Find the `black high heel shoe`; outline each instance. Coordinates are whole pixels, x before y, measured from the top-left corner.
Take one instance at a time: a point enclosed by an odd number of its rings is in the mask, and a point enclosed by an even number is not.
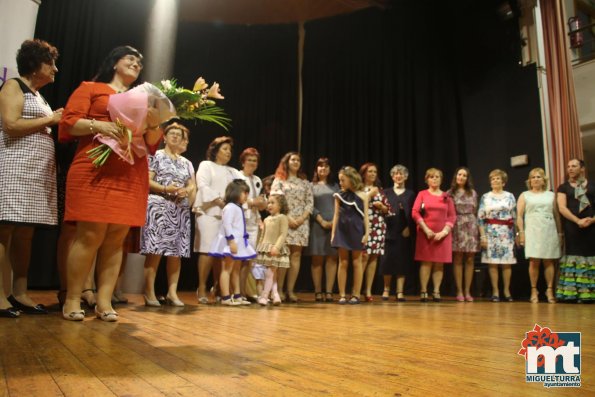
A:
[[[7,299],[12,304],[13,308],[18,310],[26,314],[48,314],[48,312],[44,305],[40,304],[33,306],[28,306],[21,303],[11,294]]]

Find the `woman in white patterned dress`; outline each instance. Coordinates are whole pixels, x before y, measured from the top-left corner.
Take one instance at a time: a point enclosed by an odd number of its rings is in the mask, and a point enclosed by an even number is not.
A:
[[[194,175],[194,169],[190,161],[178,154],[180,143],[189,132],[187,128],[177,123],[172,123],[165,128],[164,133],[165,147],[149,157],[149,182],[150,192],[148,200],[146,223],[142,229],[140,253],[146,256],[144,266],[145,288],[144,298],[146,306],[161,306],[155,294],[154,285],[158,267],[162,256],[167,256],[168,291],[166,297],[166,302],[174,306],[185,306],[177,296],[177,288],[181,266],[181,257],[190,258],[190,203],[194,202],[196,191],[196,185]]]
[[[206,153],[206,160],[200,163],[196,174],[197,192],[195,201],[192,210],[195,214],[195,230],[194,251],[199,253],[198,266],[198,283],[197,296],[199,303],[208,304],[208,299],[206,295],[206,285],[209,274],[212,268],[214,284],[218,283],[222,260],[208,256],[213,240],[217,237],[221,224],[222,210],[225,206],[224,196],[227,185],[235,179],[244,179],[243,175],[236,169],[227,165],[232,156],[233,140],[230,136],[220,136],[211,142]]]
[[[498,283],[498,265],[502,270],[504,300],[508,302],[513,301],[510,291],[511,265],[517,263],[514,251],[515,235],[516,201],[513,194],[503,190],[507,179],[507,174],[498,168],[488,174],[492,190],[481,197],[478,214],[480,230],[480,241],[482,249],[482,263],[489,264],[489,272],[492,289],[492,302],[500,302],[500,297]]]
[[[531,285],[530,303],[539,303],[537,284],[539,276],[540,261],[544,262],[544,274],[547,285],[546,296],[549,303],[555,303],[553,287],[555,269],[554,262],[561,257],[561,226],[559,214],[557,207],[555,194],[548,190],[548,179],[545,175],[545,171],[541,168],[535,168],[530,171],[526,184],[529,190],[522,193],[519,198],[517,205],[517,220],[519,239],[519,244],[525,246],[525,256],[529,261],[529,274]]]
[[[271,194],[281,193],[285,194],[289,209],[288,217],[289,229],[286,242],[290,250],[290,266],[289,271],[279,268],[278,285],[279,294],[283,295],[283,289],[285,282],[285,277],[287,273],[287,298],[289,302],[297,303],[298,299],[294,292],[295,284],[299,273],[302,250],[309,243],[309,218],[313,211],[313,197],[312,188],[301,168],[301,155],[296,152],[289,152],[282,158],[276,171],[272,187]]]
[[[0,263],[4,266],[12,262],[13,280],[13,294],[7,300],[4,292],[2,276],[4,269],[0,269],[0,317],[18,317],[19,311],[30,314],[43,314],[48,313],[43,306],[36,304],[27,294],[27,277],[31,252],[31,245],[35,227],[45,227],[57,225],[57,194],[54,144],[50,126],[56,125],[61,120],[62,108],[53,112],[38,90],[53,81],[57,70],[55,62],[58,56],[58,50],[43,40],[25,40],[17,53],[18,78],[8,80],[0,89],[0,182],[2,186],[0,190]],[[10,252],[11,262],[6,256]]]

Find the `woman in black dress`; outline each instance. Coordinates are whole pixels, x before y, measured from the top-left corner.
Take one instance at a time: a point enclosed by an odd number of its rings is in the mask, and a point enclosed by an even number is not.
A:
[[[595,184],[585,178],[585,165],[583,160],[571,159],[567,165],[568,180],[559,186],[557,196],[557,202],[564,226],[565,242],[565,254],[560,260],[559,282],[556,293],[557,299],[561,301],[591,302],[595,300]]]
[[[402,165],[395,165],[389,172],[394,183],[393,187],[385,189],[384,193],[395,215],[386,219],[387,229],[386,227],[385,253],[381,261],[381,270],[384,280],[384,290],[382,300],[388,300],[392,276],[397,276],[396,297],[397,301],[405,302],[404,289],[405,277],[413,264],[414,234],[415,229],[411,214],[412,207],[416,196],[412,190],[405,188],[405,183],[408,177],[408,169]]]

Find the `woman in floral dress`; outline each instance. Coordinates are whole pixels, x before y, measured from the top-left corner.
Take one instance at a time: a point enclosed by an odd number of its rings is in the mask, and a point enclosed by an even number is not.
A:
[[[290,250],[290,265],[289,272],[285,269],[279,269],[278,282],[278,290],[282,296],[286,273],[287,275],[287,298],[289,302],[297,303],[298,299],[294,292],[295,284],[299,273],[302,249],[308,245],[309,235],[309,218],[313,211],[313,197],[312,188],[301,168],[301,155],[296,152],[289,152],[281,159],[275,174],[275,179],[272,185],[271,194],[277,194],[281,192],[285,195],[289,209],[288,217],[289,229],[287,239],[287,244]]]
[[[478,205],[478,197],[476,192],[473,188],[472,178],[469,169],[465,167],[460,167],[455,171],[449,193],[453,199],[457,215],[457,220],[453,229],[453,269],[457,291],[456,300],[460,302],[471,302],[475,299],[471,296],[470,289],[474,272],[474,261],[475,255],[479,250],[479,233],[476,214]],[[464,290],[463,287],[463,278],[464,280]]]
[[[482,253],[482,263],[489,264],[489,273],[493,292],[491,298],[492,302],[500,302],[498,283],[498,265],[502,270],[504,300],[508,302],[513,301],[510,291],[511,265],[517,263],[514,251],[515,235],[516,201],[513,194],[503,190],[507,180],[507,173],[499,169],[495,169],[488,174],[492,190],[481,197],[478,214],[480,230]]]
[[[371,290],[377,266],[379,256],[384,254],[386,227],[385,216],[389,215],[390,206],[381,186],[378,176],[378,167],[373,163],[365,163],[360,168],[359,172],[364,183],[364,191],[368,196],[369,203],[368,208],[368,212],[370,227],[370,235],[364,252],[362,258],[362,265],[365,278],[365,291],[364,295],[367,302],[372,302],[373,299]]]

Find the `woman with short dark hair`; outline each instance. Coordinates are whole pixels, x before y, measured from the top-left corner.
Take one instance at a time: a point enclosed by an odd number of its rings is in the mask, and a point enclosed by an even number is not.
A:
[[[222,210],[225,206],[225,191],[229,183],[236,179],[245,179],[235,168],[227,165],[232,158],[233,139],[229,136],[222,136],[214,139],[209,145],[206,152],[206,159],[200,163],[196,174],[197,192],[193,208],[195,214],[196,230],[194,244],[194,251],[199,253],[198,265],[198,283],[197,296],[199,303],[208,304],[206,284],[211,269],[213,268],[215,284],[219,278],[221,263],[220,259],[208,256],[213,240],[217,237],[221,224]]]
[[[42,305],[37,305],[27,294],[27,277],[30,259],[32,238],[35,228],[57,225],[57,200],[56,169],[54,145],[50,127],[58,123],[62,116],[62,109],[53,111],[38,91],[41,87],[53,82],[57,71],[55,63],[59,53],[56,48],[43,40],[25,40],[17,53],[18,78],[10,79],[0,88],[0,185],[0,264],[11,263],[14,274],[13,285],[13,293],[7,301],[3,288],[2,274],[5,272],[0,268],[0,317],[18,317],[20,311],[29,314],[43,314],[48,313]],[[7,258],[9,251],[12,261]]]
[[[560,260],[559,280],[556,295],[560,301],[569,302],[593,302],[595,298],[595,184],[592,180],[587,180],[584,160],[572,159],[567,163],[567,181],[558,187],[557,202],[563,222],[565,242],[565,254]]]

